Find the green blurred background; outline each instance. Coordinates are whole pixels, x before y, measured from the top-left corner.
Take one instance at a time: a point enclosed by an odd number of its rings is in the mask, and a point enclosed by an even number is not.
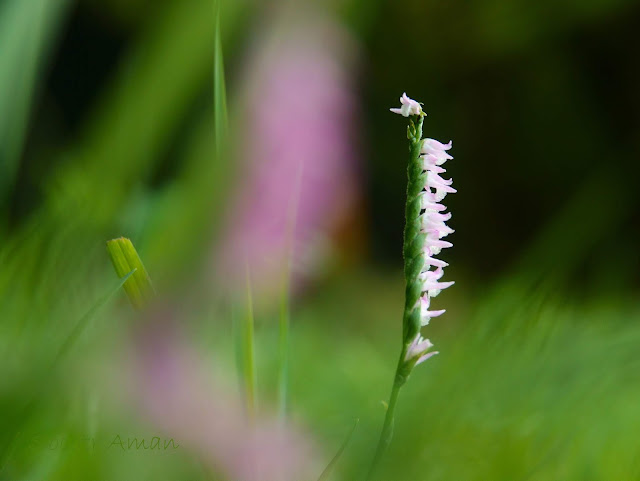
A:
[[[340,61],[352,96],[349,142],[356,147],[348,158],[354,178],[340,188],[355,193],[337,222],[321,223],[332,248],[306,274],[292,301],[290,419],[313,438],[321,471],[358,417],[361,422],[334,472],[334,479],[362,479],[372,456],[399,346],[403,293],[401,255],[406,152],[403,120],[388,113],[403,91],[426,104],[425,135],[453,143],[454,160],[447,165],[459,193],[447,197],[455,247],[444,255],[456,285],[437,300],[449,312],[430,325],[427,333],[441,354],[416,370],[401,396],[394,439],[378,479],[400,480],[640,480],[640,307],[637,301],[640,276],[640,194],[638,189],[640,146],[640,2],[630,0],[544,1],[333,0],[325,2],[223,1],[221,22],[231,133],[223,148],[214,136],[214,2],[205,0],[3,0],[0,6],[0,356],[1,479],[155,479],[219,479],[184,451],[175,456],[136,452],[115,456],[106,450],[50,449],[49,440],[71,435],[112,437],[114,432],[149,433],[157,429],[125,407],[104,409],[95,400],[102,369],[118,363],[131,324],[138,322],[121,293],[94,316],[66,359],[48,368],[80,317],[117,284],[103,242],[121,234],[134,240],[163,301],[179,306],[179,319],[191,339],[233,380],[234,360],[227,286],[216,274],[216,258],[247,181],[241,147],[253,133],[242,130],[261,106],[247,94],[265,30],[276,39],[294,17],[279,13],[303,8],[341,29],[349,55]],[[259,399],[267,411],[275,401],[277,311],[268,301],[256,307]],[[335,205],[322,215],[332,218]]]

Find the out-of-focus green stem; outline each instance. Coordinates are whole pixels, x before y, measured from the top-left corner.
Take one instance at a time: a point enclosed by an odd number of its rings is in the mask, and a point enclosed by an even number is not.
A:
[[[359,419],[356,419],[354,424],[352,428],[337,452],[323,471],[317,481],[324,481],[328,480],[335,466],[338,462],[349,444],[357,426],[359,422]]]
[[[134,270],[123,276],[113,290],[95,303],[78,321],[59,349],[57,354],[50,367],[42,376],[43,382],[38,384],[34,393],[30,400],[18,414],[12,418],[13,425],[18,427],[13,435],[8,436],[4,442],[0,442],[0,475],[6,466],[6,462],[12,455],[17,440],[20,435],[20,428],[29,418],[34,412],[39,403],[45,398],[44,394],[49,387],[54,374],[61,362],[73,348],[82,333],[91,320],[95,315],[127,281],[134,274]]]
[[[280,299],[279,320],[278,360],[278,403],[279,415],[281,420],[285,418],[287,409],[288,386],[289,366],[289,334],[290,326],[289,303],[289,297],[290,275],[288,267],[287,271],[284,275],[284,280]]]
[[[220,163],[224,150],[224,145],[228,129],[228,118],[226,92],[223,54],[220,16],[221,0],[217,0],[214,7],[215,23],[214,56],[214,69],[213,73],[214,95],[214,116],[215,144],[217,159]]]
[[[246,271],[247,305],[242,339],[243,361],[243,373],[245,388],[246,409],[250,418],[254,418],[256,407],[256,390],[257,380],[255,359],[254,322],[253,304],[250,275],[248,265]]]
[[[68,0],[32,0],[28,1],[14,0],[5,0],[0,3],[0,79],[0,163],[0,204],[5,205],[5,201],[11,190],[19,169],[19,165],[25,142],[31,107],[40,85],[44,67],[48,61],[50,52],[57,43],[58,31],[70,9]]]
[[[278,404],[280,420],[283,421],[286,416],[288,400],[289,365],[290,335],[290,295],[292,272],[292,267],[295,244],[295,228],[304,164],[301,163],[296,176],[292,199],[288,215],[288,219],[285,252],[285,262],[280,300],[279,319],[278,366]]]

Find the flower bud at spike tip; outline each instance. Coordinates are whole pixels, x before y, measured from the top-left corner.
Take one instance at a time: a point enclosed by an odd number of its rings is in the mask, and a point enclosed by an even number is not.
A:
[[[391,112],[399,114],[405,117],[414,116],[422,116],[426,115],[422,110],[421,104],[411,99],[404,92],[400,100],[401,104],[401,108],[394,108],[390,109]],[[413,128],[413,123],[409,126]]]
[[[107,249],[117,274],[121,278],[135,270],[128,280],[124,283],[123,287],[133,307],[138,310],[141,310],[149,304],[155,296],[155,292],[148,274],[135,248],[129,239],[122,237],[107,241]]]

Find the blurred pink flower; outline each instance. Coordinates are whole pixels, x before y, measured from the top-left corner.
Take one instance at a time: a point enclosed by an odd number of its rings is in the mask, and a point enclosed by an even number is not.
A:
[[[130,399],[146,420],[161,429],[178,443],[198,456],[204,464],[236,481],[292,481],[308,477],[311,457],[310,445],[306,438],[272,419],[260,418],[249,422],[244,414],[242,400],[236,396],[206,367],[212,363],[199,358],[195,350],[182,340],[174,325],[161,319],[167,314],[155,314],[137,333],[129,366]]]
[[[358,197],[359,187],[356,172],[358,150],[354,144],[354,122],[357,108],[352,83],[352,47],[347,36],[336,24],[318,14],[287,11],[271,24],[269,31],[255,39],[253,53],[246,70],[247,86],[238,124],[241,128],[237,138],[242,144],[237,152],[246,172],[241,178],[230,213],[230,225],[217,256],[225,279],[242,277],[247,264],[258,291],[278,290],[283,270],[288,268],[288,256],[292,254],[293,279],[303,280],[317,271],[332,249],[331,236],[350,214]]]

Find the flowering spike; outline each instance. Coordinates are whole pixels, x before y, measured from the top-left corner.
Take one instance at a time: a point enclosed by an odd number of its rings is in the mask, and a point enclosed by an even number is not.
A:
[[[439,282],[443,275],[443,268],[449,264],[434,257],[439,254],[442,249],[452,247],[451,243],[441,239],[455,232],[446,223],[451,217],[451,213],[444,213],[446,207],[440,203],[448,194],[457,192],[452,186],[452,180],[440,176],[446,172],[442,165],[453,158],[447,151],[451,149],[453,142],[444,143],[431,138],[422,138],[422,130],[425,114],[420,103],[410,98],[404,93],[400,99],[401,107],[390,110],[409,119],[408,133],[411,155],[408,167],[407,201],[405,212],[406,219],[404,243],[406,294],[405,302],[403,347],[405,355],[404,366],[398,366],[403,373],[398,379],[406,380],[413,366],[427,359],[424,347],[432,344],[420,337],[420,327],[427,325],[431,318],[442,315],[446,310],[429,310],[430,300],[454,282]]]
[[[402,352],[400,357],[376,455],[369,474],[370,479],[377,462],[390,442],[392,434],[394,410],[400,388],[405,383],[414,367],[438,353],[430,350],[434,345],[422,336],[420,330],[430,322],[431,318],[444,314],[446,310],[430,310],[431,299],[455,282],[440,282],[447,263],[434,257],[444,248],[452,247],[451,243],[441,239],[455,231],[445,224],[451,217],[451,213],[443,213],[447,208],[440,203],[448,194],[457,192],[451,185],[453,180],[440,177],[446,170],[441,166],[453,157],[446,152],[453,146],[451,141],[445,144],[430,138],[422,139],[423,120],[425,116],[421,104],[411,99],[404,93],[400,99],[401,107],[390,110],[410,119],[407,134],[410,145],[410,158],[407,170],[408,174],[403,253],[405,281],[406,285],[403,324]]]

